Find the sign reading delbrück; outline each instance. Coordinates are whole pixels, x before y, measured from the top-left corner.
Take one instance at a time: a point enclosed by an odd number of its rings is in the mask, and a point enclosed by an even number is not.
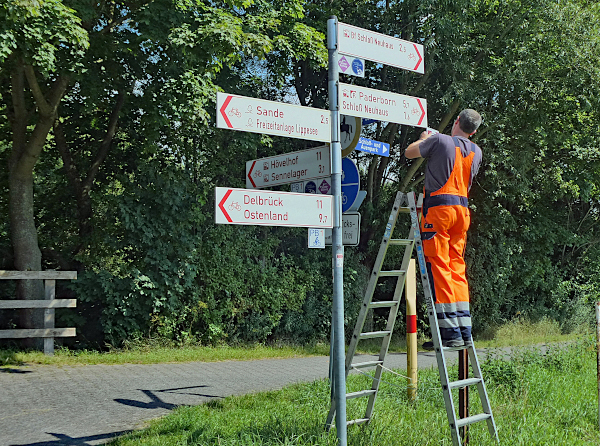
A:
[[[220,224],[231,224],[323,228],[333,228],[333,197],[325,195],[314,195],[293,193],[217,187],[215,191],[215,223]]]
[[[217,92],[217,127],[220,128],[288,137],[325,142],[330,142],[331,136],[330,111],[259,99]]]
[[[329,177],[331,174],[331,168],[330,151],[329,146],[320,146],[314,148],[261,159],[253,160],[246,162],[246,187],[250,189],[257,189],[296,182],[305,180]]]
[[[343,54],[365,59],[419,73],[424,75],[423,50],[422,45],[400,39],[342,23],[338,23],[338,51]]]
[[[383,91],[361,87],[359,86],[340,83],[340,112],[349,115],[365,118],[369,118],[419,127],[427,127],[427,105],[425,99]]]

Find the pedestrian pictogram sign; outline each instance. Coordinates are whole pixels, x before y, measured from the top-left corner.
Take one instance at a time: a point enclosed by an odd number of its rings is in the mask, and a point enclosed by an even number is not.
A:
[[[309,149],[250,161],[246,162],[246,187],[252,189],[257,189],[296,182],[304,180],[323,178],[331,176],[331,171],[330,150],[329,146],[325,145]]]
[[[370,118],[374,119],[419,127],[427,127],[427,105],[425,99],[347,84],[340,83],[340,112],[349,115],[365,118]]]
[[[338,23],[338,51],[343,54],[365,59],[419,73],[424,75],[424,66],[423,57],[424,51],[422,45],[353,26],[342,23]]]
[[[230,224],[276,226],[324,228],[333,228],[333,197],[326,195],[318,195],[244,189],[216,187],[215,192],[215,223],[220,224]]]
[[[217,127],[220,128],[288,137],[325,142],[330,142],[331,134],[330,111],[278,102],[259,99],[236,95],[217,92]]]

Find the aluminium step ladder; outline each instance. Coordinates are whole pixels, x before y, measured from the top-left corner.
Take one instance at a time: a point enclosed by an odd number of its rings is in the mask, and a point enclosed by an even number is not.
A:
[[[428,277],[419,226],[419,222],[415,200],[415,193],[407,193],[411,219],[411,234],[414,233],[415,245],[419,267],[432,334],[432,339],[436,355],[445,406],[450,427],[453,446],[461,446],[460,428],[485,420],[491,437],[499,443],[497,431],[475,348],[472,342],[463,347],[443,347],[436,313],[434,309],[434,302],[430,282]],[[463,418],[457,418],[453,400],[452,389],[459,389],[476,384],[483,411],[483,413]],[[468,355],[473,372],[473,378],[464,379],[452,382],[449,381],[445,352],[458,351],[465,349],[468,351]]]
[[[433,310],[434,303],[424,257],[414,193],[405,194],[398,192],[386,228],[366,291],[365,296],[346,355],[346,377],[351,369],[375,368],[371,389],[346,394],[347,399],[368,397],[367,407],[363,418],[347,421],[347,425],[368,423],[371,419],[383,371],[383,363],[388,350],[405,282],[405,277],[412,254],[413,245],[416,249],[419,266],[432,333],[432,337],[442,386],[444,400],[451,432],[453,446],[459,446],[461,442],[460,429],[474,423],[485,420],[491,437],[499,442],[496,427],[475,349],[473,344],[465,347],[453,348],[442,347],[437,316]],[[457,418],[453,402],[452,389],[459,389],[476,384],[484,413],[464,418]],[[467,349],[474,377],[450,383],[444,352],[457,351]],[[382,342],[378,360],[359,363],[353,363],[359,340],[381,338]],[[390,308],[385,331],[362,332],[369,310],[376,308]],[[379,277],[398,277],[392,301],[372,301],[373,296]],[[389,245],[397,245],[406,246],[400,270],[385,271],[381,270]],[[411,228],[407,239],[391,239],[399,213],[409,213],[411,218]],[[336,411],[334,398],[327,418],[326,429],[332,428]],[[408,206],[403,206],[406,201]]]
[[[406,273],[412,256],[414,241],[414,229],[411,227],[408,239],[391,239],[399,213],[410,213],[410,208],[403,205],[406,200],[406,195],[398,191],[393,206],[366,291],[364,299],[346,355],[345,371],[346,375],[353,369],[375,368],[371,388],[346,394],[346,400],[363,397],[368,398],[366,411],[363,418],[347,421],[347,425],[368,423],[371,418],[383,370],[383,365],[390,343],[394,326],[397,316],[401,297],[404,289]],[[353,363],[359,340],[381,338],[381,347],[377,360],[357,363]],[[369,310],[384,308],[389,309],[388,319],[385,330],[363,332],[364,327]],[[373,295],[380,277],[396,277],[397,281],[392,299],[387,301],[373,301]],[[389,245],[397,245],[405,247],[404,253],[400,269],[396,270],[381,271]],[[327,418],[326,427],[328,431],[332,426],[336,411],[335,401],[332,397],[331,407]]]

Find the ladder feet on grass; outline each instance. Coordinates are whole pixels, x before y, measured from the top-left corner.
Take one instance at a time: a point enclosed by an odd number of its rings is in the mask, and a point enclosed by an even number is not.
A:
[[[434,303],[427,273],[420,235],[416,201],[414,193],[405,194],[398,192],[393,206],[366,291],[365,296],[346,355],[346,377],[351,369],[375,368],[371,388],[346,394],[346,399],[369,398],[364,417],[347,421],[347,425],[370,423],[383,371],[383,364],[388,351],[410,260],[412,256],[413,246],[417,251],[417,256],[433,338],[430,347],[435,350],[446,409],[452,437],[453,446],[459,446],[461,442],[459,429],[477,422],[486,421],[490,435],[498,441],[497,431],[475,349],[471,341],[459,346],[443,346],[441,339],[436,315],[432,308]],[[483,413],[464,418],[457,418],[451,390],[463,388],[476,385],[483,409]],[[458,351],[467,349],[474,377],[451,382],[449,380],[444,352]],[[352,362],[356,353],[358,342],[366,339],[381,339],[381,346],[378,359],[356,363]],[[388,308],[389,312],[385,330],[363,332],[369,310]],[[372,301],[379,277],[396,277],[397,281],[392,299],[384,301]],[[406,247],[399,270],[381,270],[389,245]],[[411,228],[407,239],[391,239],[399,213],[409,213],[411,218]],[[327,430],[332,426],[336,411],[333,398],[326,424]]]

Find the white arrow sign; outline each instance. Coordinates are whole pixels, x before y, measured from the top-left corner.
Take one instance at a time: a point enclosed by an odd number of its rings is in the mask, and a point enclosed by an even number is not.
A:
[[[320,146],[314,148],[246,162],[246,187],[250,189],[255,189],[296,182],[304,180],[328,177],[331,175],[331,171],[330,150],[329,146]]]
[[[342,23],[338,23],[338,51],[344,54],[377,62],[387,65],[393,66],[419,73],[424,75],[424,68],[423,57],[424,51],[422,45],[400,39]]]
[[[215,192],[215,223],[220,224],[229,224],[252,225],[333,228],[333,197],[325,195],[302,194],[286,192],[265,191],[216,187]]]
[[[217,127],[227,129],[289,137],[325,142],[330,142],[331,138],[330,111],[259,99],[217,92]]]
[[[346,84],[340,83],[340,111],[345,114],[359,117],[368,118],[420,127],[427,127],[427,105],[425,99],[393,93]]]

